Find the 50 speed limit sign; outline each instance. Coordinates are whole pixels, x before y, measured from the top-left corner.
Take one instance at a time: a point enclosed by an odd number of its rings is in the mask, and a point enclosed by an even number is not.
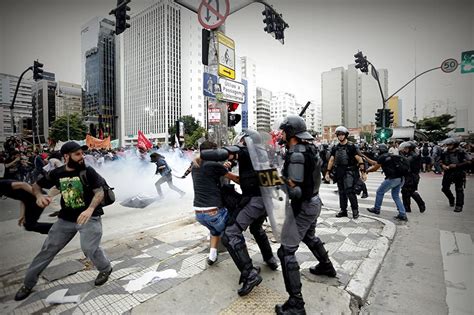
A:
[[[454,59],[450,58],[442,62],[441,66],[441,70],[446,73],[450,73],[456,70],[458,66],[458,61]]]

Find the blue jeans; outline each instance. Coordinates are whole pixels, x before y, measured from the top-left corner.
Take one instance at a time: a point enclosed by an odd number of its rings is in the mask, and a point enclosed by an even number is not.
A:
[[[379,187],[376,192],[376,196],[374,208],[378,211],[380,211],[384,196],[387,191],[391,190],[391,194],[394,201],[397,206],[400,216],[406,216],[406,211],[402,202],[399,195],[402,187],[404,183],[404,178],[396,178],[394,179],[385,179]]]
[[[228,218],[228,212],[226,208],[220,208],[216,215],[210,215],[206,213],[196,213],[195,215],[198,222],[209,229],[212,236],[221,236],[226,226]]]

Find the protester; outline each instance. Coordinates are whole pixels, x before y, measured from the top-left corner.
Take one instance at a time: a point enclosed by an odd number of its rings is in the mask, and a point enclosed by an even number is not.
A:
[[[155,152],[150,155],[151,162],[156,164],[156,170],[155,174],[160,174],[161,178],[155,183],[155,186],[160,200],[164,198],[162,190],[161,185],[166,182],[168,184],[169,188],[175,191],[182,197],[185,195],[185,192],[180,189],[173,184],[172,177],[172,171],[165,160],[164,156],[160,154]]]

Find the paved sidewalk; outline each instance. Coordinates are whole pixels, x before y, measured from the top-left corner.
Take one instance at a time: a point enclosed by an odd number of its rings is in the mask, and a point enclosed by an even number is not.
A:
[[[249,250],[256,265],[262,265],[263,283],[248,296],[243,298],[238,297],[238,272],[227,253],[221,253],[217,264],[209,267],[206,263],[208,249],[207,230],[197,223],[169,227],[166,232],[149,230],[132,239],[105,243],[104,247],[115,268],[109,281],[101,287],[95,287],[93,282],[97,274],[97,270],[90,270],[90,263],[84,259],[62,257],[60,264],[47,268],[30,298],[17,303],[12,298],[21,284],[27,265],[13,273],[0,278],[0,313],[29,314],[35,313],[40,314],[126,313],[201,314],[274,314],[274,304],[284,302],[287,298],[280,269],[274,272],[263,265],[257,246],[251,237],[247,235]],[[395,225],[388,221],[363,215],[357,220],[346,218],[334,218],[335,210],[324,209],[321,214],[316,231],[325,243],[338,274],[337,278],[318,277],[309,273],[308,268],[317,262],[303,243],[297,254],[301,269],[304,295],[308,314],[322,313],[350,313],[357,310],[366,297],[395,233]],[[161,271],[175,269],[178,277],[161,280],[148,285],[138,291],[130,293],[125,290],[128,283],[151,271]],[[81,302],[77,304],[48,305],[45,301],[46,297],[54,291],[69,288],[67,295],[81,295]],[[274,243],[273,247],[275,255],[279,244]]]

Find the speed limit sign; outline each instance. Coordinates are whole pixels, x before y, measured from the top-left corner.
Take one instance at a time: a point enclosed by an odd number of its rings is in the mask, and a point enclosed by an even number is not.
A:
[[[446,73],[450,73],[456,70],[458,66],[458,61],[454,59],[450,58],[442,62],[441,66],[441,70]]]

